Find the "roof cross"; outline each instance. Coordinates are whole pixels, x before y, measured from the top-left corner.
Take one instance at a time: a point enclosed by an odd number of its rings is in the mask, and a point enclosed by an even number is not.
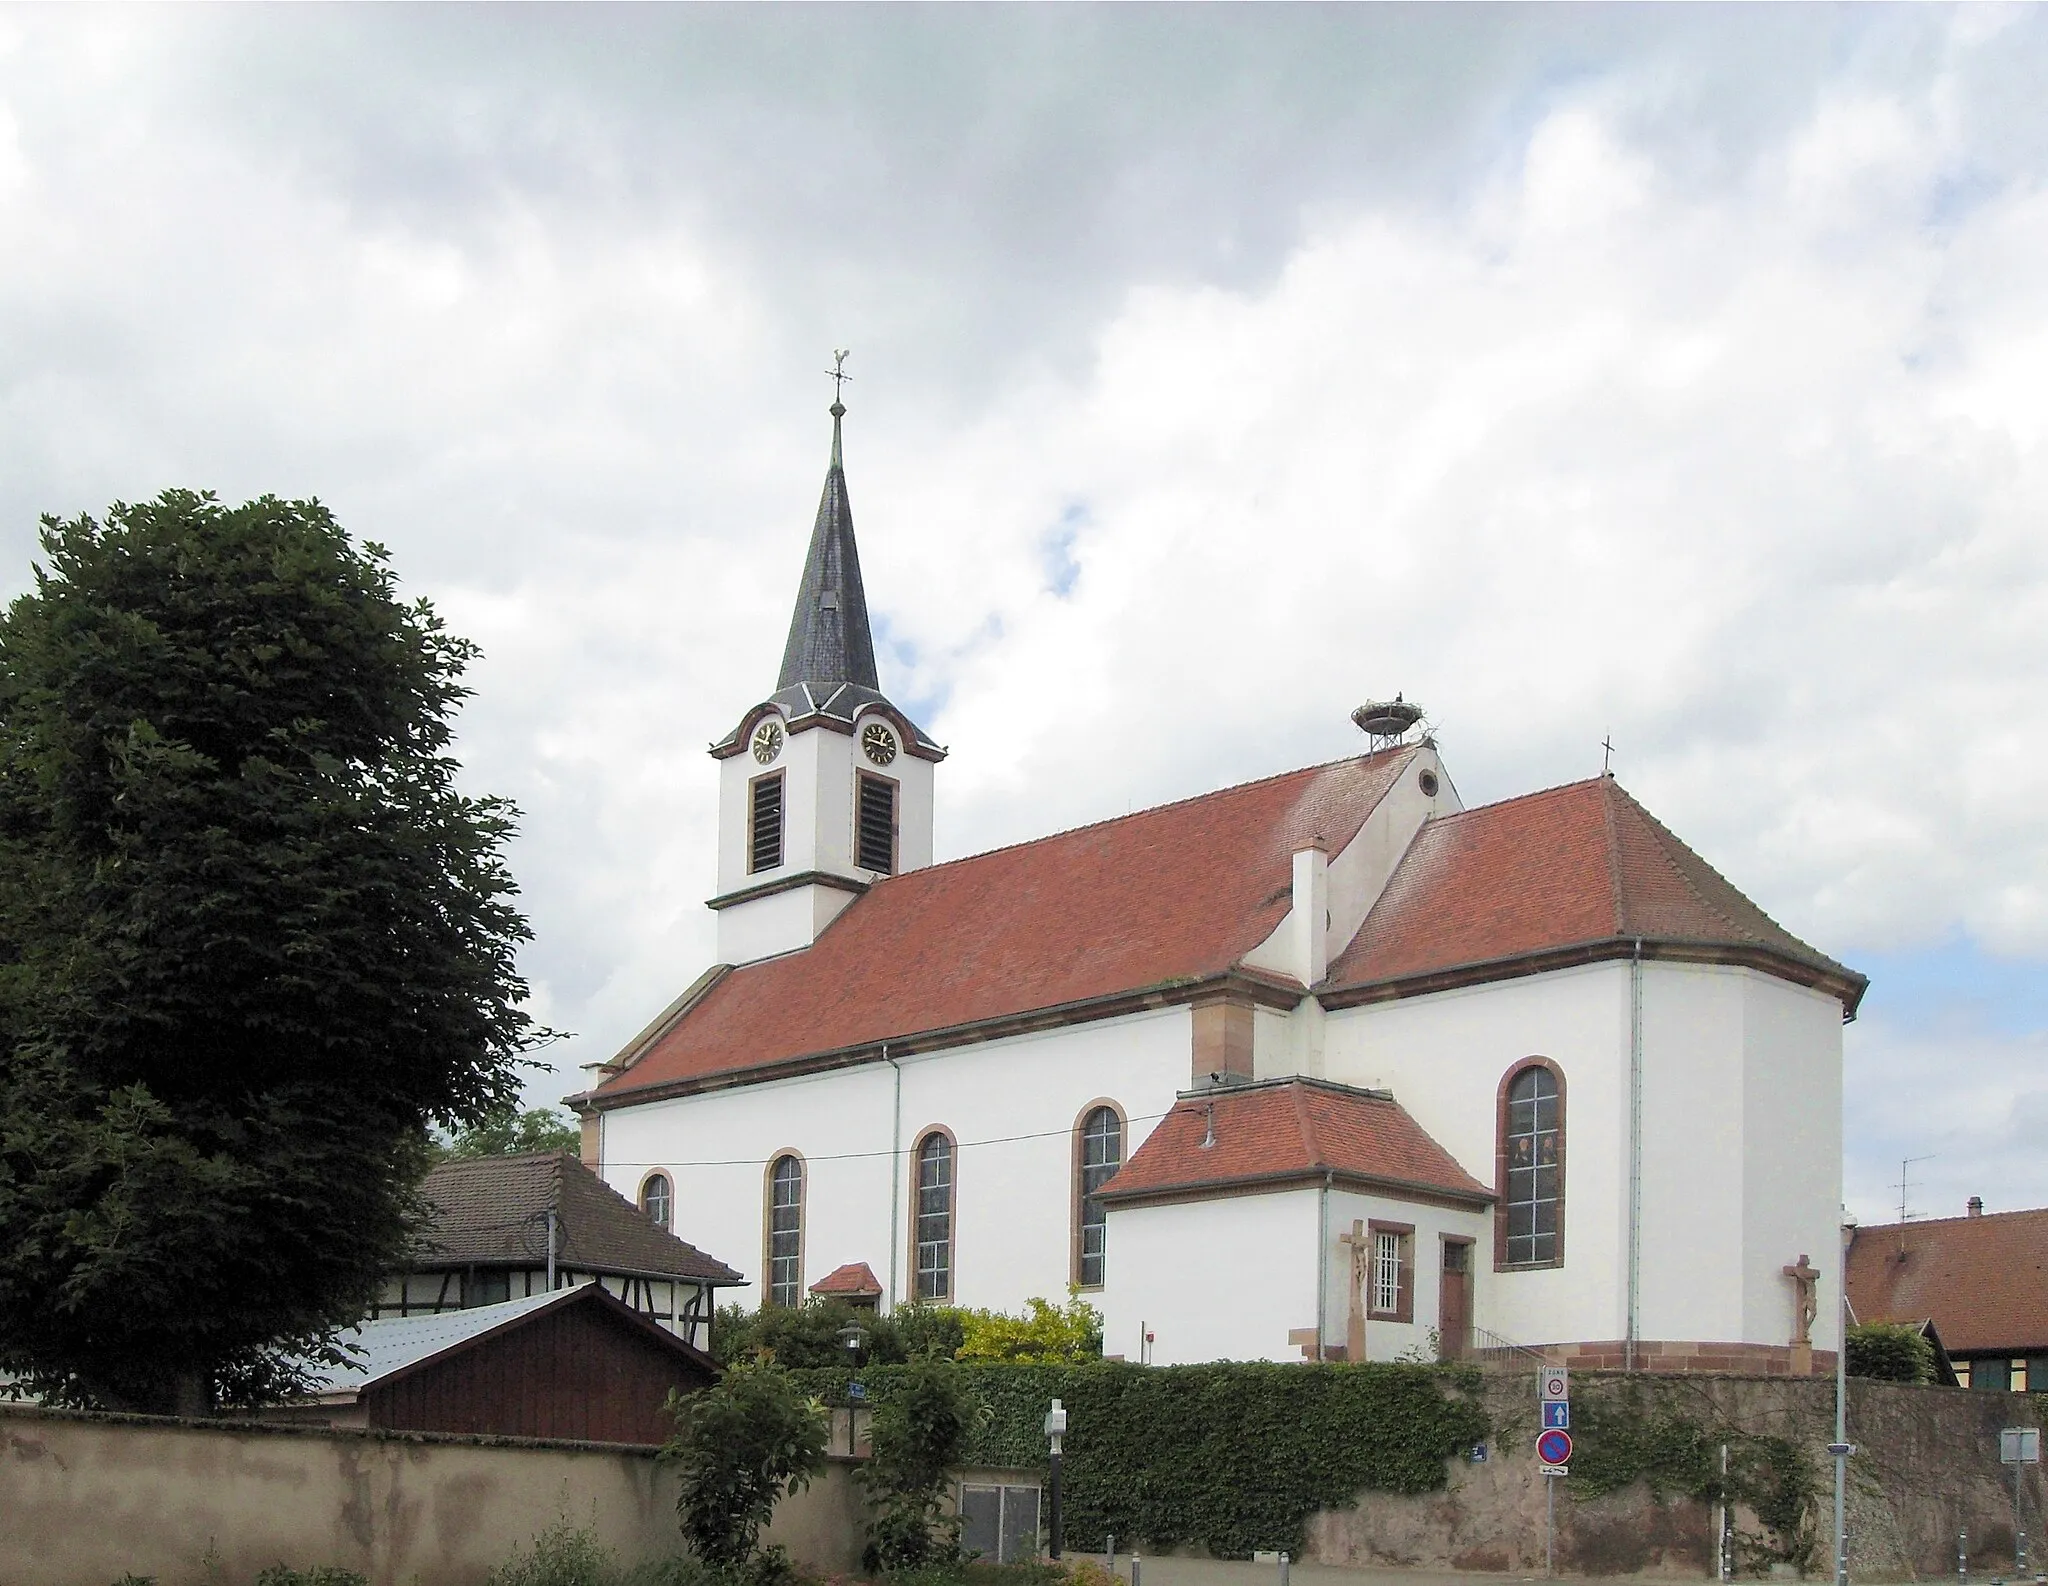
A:
[[[1611,757],[1614,749],[1610,733],[1602,739],[1603,757],[1603,765],[1602,772],[1603,776],[1611,774]]]

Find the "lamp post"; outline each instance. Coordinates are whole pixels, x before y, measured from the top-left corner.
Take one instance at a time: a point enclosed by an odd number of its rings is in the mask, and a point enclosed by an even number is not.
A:
[[[1846,1462],[1853,1449],[1846,1439],[1846,1356],[1849,1315],[1846,1282],[1849,1249],[1857,1224],[1855,1216],[1844,1209],[1838,1243],[1838,1328],[1836,1377],[1835,1436],[1828,1449],[1834,1460],[1834,1541],[1836,1586],[1848,1586],[1848,1567],[1845,1510],[1846,1488]]]
[[[1052,1559],[1059,1560],[1062,1555],[1062,1441],[1067,1429],[1068,1417],[1060,1400],[1055,1398],[1044,1420],[1044,1430],[1050,1444],[1049,1475],[1049,1554]]]

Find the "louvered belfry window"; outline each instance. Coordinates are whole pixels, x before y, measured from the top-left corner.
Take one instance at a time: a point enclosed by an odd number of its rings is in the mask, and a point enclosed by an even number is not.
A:
[[[862,775],[859,782],[857,825],[858,865],[868,871],[889,874],[895,870],[896,800],[897,784],[889,779]]]
[[[758,872],[778,867],[783,862],[784,788],[783,775],[778,773],[755,780],[751,785],[749,872]]]

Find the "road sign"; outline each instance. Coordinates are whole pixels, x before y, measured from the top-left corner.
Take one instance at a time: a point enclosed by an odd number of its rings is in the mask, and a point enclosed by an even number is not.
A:
[[[1561,1430],[1569,1428],[1570,1422],[1569,1405],[1568,1401],[1556,1400],[1545,1400],[1542,1405],[1542,1425],[1544,1429],[1554,1429]]]
[[[1483,1442],[1472,1445],[1469,1455],[1470,1461],[1474,1463],[1482,1463],[1487,1461],[1489,1456],[1488,1445]]]
[[[1545,1401],[1568,1400],[1568,1368],[1545,1366],[1539,1373],[1539,1398]]]
[[[2035,1428],[2006,1428],[2000,1432],[2001,1461],[2007,1464],[2040,1464],[2040,1431]]]
[[[1542,1431],[1537,1440],[1536,1448],[1540,1462],[1546,1466],[1564,1466],[1569,1463],[1573,1450],[1573,1441],[1568,1431],[1556,1429]]]

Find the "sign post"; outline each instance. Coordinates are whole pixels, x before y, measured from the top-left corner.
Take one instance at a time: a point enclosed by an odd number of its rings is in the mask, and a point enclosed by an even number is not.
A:
[[[2040,1463],[2040,1431],[2036,1428],[2004,1428],[2000,1434],[2001,1461],[2014,1468],[2015,1575],[2025,1575],[2027,1545],[2023,1519],[2022,1488],[2025,1466]]]
[[[1556,1479],[1568,1474],[1573,1442],[1570,1434],[1569,1375],[1567,1367],[1546,1365],[1539,1369],[1540,1432],[1537,1442],[1537,1451],[1546,1490],[1546,1574],[1555,1574],[1554,1548]]]

